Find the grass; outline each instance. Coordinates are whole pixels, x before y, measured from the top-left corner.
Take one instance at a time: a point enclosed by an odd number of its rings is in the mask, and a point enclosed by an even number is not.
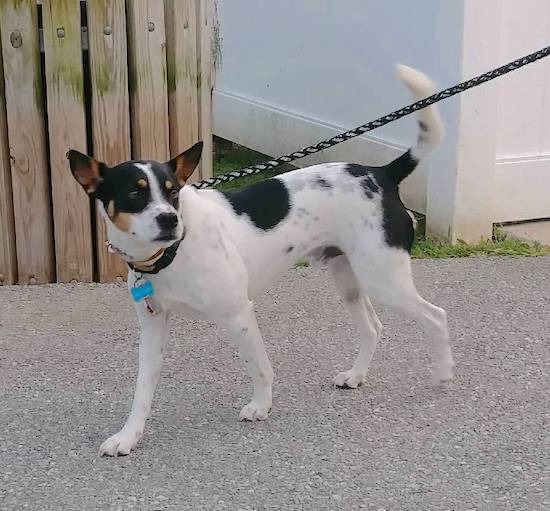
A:
[[[522,240],[506,234],[501,227],[495,227],[492,238],[475,244],[470,244],[460,241],[453,245],[447,242],[425,237],[426,224],[424,215],[416,214],[418,222],[415,243],[412,250],[412,257],[421,259],[434,258],[450,258],[480,256],[501,256],[534,257],[550,255],[550,247],[546,247],[538,243]]]
[[[217,138],[216,137],[214,148],[214,176],[242,169],[253,164],[268,161],[270,157],[261,153],[256,152],[233,143]],[[274,170],[265,172],[260,175],[257,174],[239,179],[233,182],[225,183],[216,188],[224,190],[240,188],[274,176],[282,173],[288,170],[290,166],[281,166]]]
[[[434,258],[450,258],[480,256],[504,256],[527,257],[536,257],[550,254],[550,247],[543,246],[539,243],[522,240],[509,236],[498,228],[491,239],[482,241],[476,244],[470,244],[460,241],[453,245],[448,243],[430,239],[418,234],[412,252],[412,257],[421,259]]]
[[[524,241],[507,235],[499,228],[495,229],[492,239],[475,244],[470,244],[460,241],[453,245],[447,242],[427,238],[425,234],[425,218],[418,214],[418,223],[416,239],[412,252],[412,257],[421,259],[438,258],[451,258],[481,256],[501,256],[534,257],[550,255],[550,247],[546,247],[534,242]],[[214,174],[217,175],[244,168],[253,164],[267,161],[271,157],[218,138],[215,141]],[[272,171],[239,179],[235,181],[221,185],[217,189],[228,190],[246,186],[290,170],[295,167],[289,165]],[[296,266],[308,266],[308,262],[300,261]]]

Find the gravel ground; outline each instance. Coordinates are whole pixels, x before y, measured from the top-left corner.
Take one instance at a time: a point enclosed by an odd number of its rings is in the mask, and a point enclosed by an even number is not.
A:
[[[550,307],[550,258],[534,259],[478,259],[414,262],[415,279],[424,297],[448,309],[457,371],[455,381],[436,389],[429,384],[430,361],[427,343],[413,323],[380,310],[386,330],[372,365],[367,385],[356,391],[335,390],[331,385],[332,376],[349,367],[358,347],[357,337],[325,271],[303,268],[289,272],[256,306],[276,376],[273,413],[266,423],[239,423],[236,417],[252,391],[233,349],[210,324],[175,318],[160,386],[143,440],[132,455],[114,459],[97,457],[98,445],[122,426],[129,410],[136,372],[136,326],[126,289],[119,285],[89,285],[0,288],[0,508],[4,510],[173,509],[263,509],[482,510],[550,510],[550,351],[548,318]]]

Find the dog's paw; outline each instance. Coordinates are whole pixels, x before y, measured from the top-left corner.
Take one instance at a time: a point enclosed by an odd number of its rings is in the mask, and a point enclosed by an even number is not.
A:
[[[352,370],[347,371],[339,373],[334,379],[334,386],[345,389],[355,389],[364,384],[366,380],[366,374],[357,373]]]
[[[99,450],[99,456],[124,456],[129,454],[136,446],[139,440],[140,436],[139,434],[131,434],[120,432],[112,436],[102,443]]]
[[[268,418],[270,407],[264,406],[259,403],[255,401],[251,401],[250,403],[243,407],[240,413],[239,418],[240,421],[256,421],[265,420]]]
[[[437,385],[447,382],[453,379],[454,371],[453,372],[454,367],[454,363],[449,363],[445,364],[442,364],[436,367],[432,375],[432,384]]]

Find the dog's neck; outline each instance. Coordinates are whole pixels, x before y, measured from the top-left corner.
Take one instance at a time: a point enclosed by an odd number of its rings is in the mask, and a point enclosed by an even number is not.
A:
[[[147,262],[152,261],[161,256],[163,251],[169,246],[164,244],[147,242],[134,238],[119,230],[108,220],[106,219],[108,239],[108,245],[110,245],[110,251],[122,257],[126,262],[133,263]]]

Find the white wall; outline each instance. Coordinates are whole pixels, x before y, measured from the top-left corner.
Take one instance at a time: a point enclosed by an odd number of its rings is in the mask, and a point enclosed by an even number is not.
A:
[[[457,78],[457,63],[462,43],[462,1],[444,2],[437,0],[394,0],[387,2],[376,0],[344,0],[338,1],[306,0],[218,0],[221,42],[222,66],[218,73],[214,99],[214,130],[216,134],[273,156],[288,152],[364,123],[409,103],[408,93],[394,77],[394,63],[401,62],[425,70],[443,86],[451,85]],[[314,161],[342,160],[376,164],[387,162],[416,138],[416,124],[411,120],[404,120],[378,130],[361,141],[355,141],[303,161],[308,164]],[[409,205],[422,212],[426,207],[426,166],[414,175],[404,193]],[[450,102],[443,107],[450,132],[456,120],[456,109]],[[450,140],[441,153],[455,152]]]
[[[490,236],[494,223],[550,218],[550,124],[547,111],[550,104],[550,59],[545,59],[457,97],[459,111],[456,141],[456,161],[449,160],[450,165],[442,165],[439,172],[430,175],[427,202],[427,228],[429,232],[444,235],[451,240],[477,241]],[[464,0],[464,30],[461,65],[462,79],[467,79],[547,46],[550,39],[550,3],[546,0],[526,0],[520,3],[515,0]]]
[[[290,152],[364,123],[411,102],[407,93],[394,77],[394,63],[401,62],[426,71],[443,89],[547,45],[550,38],[550,2],[546,0],[339,0],[218,0],[222,61],[214,96],[214,131],[218,135],[273,156]],[[454,240],[476,241],[491,235],[493,223],[550,217],[550,58],[440,104],[447,131],[445,143],[403,184],[402,193],[407,207],[427,214],[427,231]],[[415,139],[415,122],[406,118],[363,137],[303,160],[302,164],[334,160],[376,164],[387,163]]]
[[[493,221],[514,221],[538,218],[550,218],[550,60],[547,59],[502,78],[498,84],[498,115],[496,121],[496,160],[493,209]],[[546,0],[503,0],[499,55],[501,61],[507,61],[550,44],[550,2]]]
[[[518,72],[509,74],[498,81],[499,97],[496,148],[496,159],[517,158],[550,155],[550,66],[548,62],[543,61],[537,64],[531,65]],[[500,36],[499,59],[503,62],[511,61],[521,55],[550,44],[550,2],[546,0],[504,0]]]

